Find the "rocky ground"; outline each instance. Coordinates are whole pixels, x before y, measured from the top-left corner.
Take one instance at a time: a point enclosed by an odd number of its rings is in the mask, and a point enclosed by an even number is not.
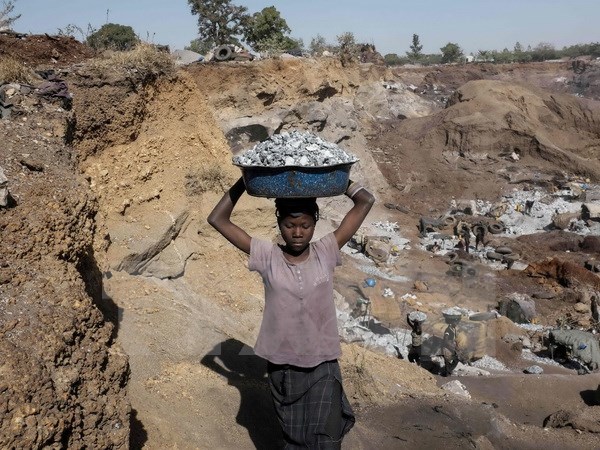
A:
[[[11,197],[0,213],[0,324],[4,359],[0,365],[0,443],[5,447],[198,448],[275,448],[279,437],[265,384],[265,363],[250,352],[260,323],[262,285],[245,267],[246,259],[206,225],[205,216],[239,172],[231,163],[231,156],[276,132],[297,129],[315,132],[360,157],[352,174],[372,189],[379,200],[361,233],[392,242],[390,258],[380,262],[348,247],[335,282],[341,330],[346,340],[342,363],[348,394],[357,412],[358,423],[345,442],[345,448],[540,448],[595,448],[599,447],[598,372],[579,376],[575,367],[552,362],[545,352],[543,327],[561,324],[588,330],[598,329],[592,311],[600,277],[583,266],[599,254],[595,220],[581,218],[580,203],[596,205],[595,186],[599,184],[600,108],[595,100],[598,68],[591,62],[577,75],[567,62],[508,66],[483,65],[391,70],[368,64],[343,68],[335,59],[276,59],[247,63],[195,64],[177,71],[144,71],[82,62],[89,54],[82,44],[50,38],[0,35],[0,54],[12,54],[19,44],[26,64],[57,72],[73,95],[71,100],[55,95],[40,96],[35,86],[12,93],[12,114],[0,122],[4,142],[0,159]],[[434,338],[444,332],[440,311],[453,305],[484,314],[515,293],[534,305],[535,314],[521,327],[505,317],[462,321],[473,366],[460,366],[456,377],[443,378],[396,357],[393,344],[406,345],[405,313],[418,309],[429,314],[424,331]],[[419,236],[419,218],[437,218],[450,213],[464,222],[506,223],[509,231],[488,237],[485,251],[457,254],[474,269],[474,276],[453,276],[449,259],[458,241],[447,227]],[[244,196],[235,217],[251,234],[276,239],[272,201]],[[321,200],[322,216],[317,234],[324,234],[338,223],[349,203],[344,198]],[[357,298],[369,297],[377,326],[368,331],[355,327]],[[486,257],[487,253],[509,245],[519,257],[512,269]],[[530,217],[517,207],[528,198],[537,199]],[[570,215],[560,231],[554,209]],[[542,375],[523,374],[532,364],[543,368]],[[362,286],[367,276],[377,280],[373,289]],[[426,246],[439,241],[444,245],[433,251]],[[466,205],[476,209],[462,216]]]

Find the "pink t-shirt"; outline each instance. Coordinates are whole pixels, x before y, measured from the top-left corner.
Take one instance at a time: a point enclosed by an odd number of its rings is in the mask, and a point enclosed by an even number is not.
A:
[[[333,292],[333,276],[335,267],[341,265],[341,257],[338,245],[334,235],[330,233],[319,240],[310,244],[309,255],[305,261],[297,264],[288,262],[279,246],[267,241],[252,238],[248,269],[259,272],[263,279],[265,294],[265,306],[260,330],[254,350],[256,354],[275,364],[287,364],[303,367],[314,367],[322,362],[338,358],[341,354]]]

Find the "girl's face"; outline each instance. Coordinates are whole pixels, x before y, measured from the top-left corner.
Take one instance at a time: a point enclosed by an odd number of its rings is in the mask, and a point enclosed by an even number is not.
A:
[[[308,246],[313,236],[315,229],[315,223],[314,219],[311,215],[303,213],[303,214],[297,217],[287,216],[282,219],[279,224],[280,231],[287,248],[293,253],[299,254],[303,252]]]

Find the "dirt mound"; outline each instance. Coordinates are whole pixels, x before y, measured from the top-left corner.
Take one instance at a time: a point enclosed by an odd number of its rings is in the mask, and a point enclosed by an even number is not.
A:
[[[103,251],[102,232],[97,228],[96,217],[98,205],[83,179],[77,173],[72,150],[63,144],[68,112],[52,103],[37,99],[22,115],[14,119],[0,121],[0,132],[4,136],[1,164],[7,179],[11,197],[8,208],[0,208],[0,332],[3,336],[0,347],[0,448],[76,447],[125,448],[128,444],[130,408],[124,390],[128,377],[128,359],[114,342],[114,328],[93,304],[102,302],[101,274],[95,260],[96,252]],[[100,241],[93,244],[97,232]]]
[[[385,155],[376,154],[381,170],[399,190],[398,199],[420,209],[418,205],[427,196],[429,205],[435,205],[437,197],[496,199],[514,181],[535,184],[542,174],[561,177],[564,170],[596,180],[600,179],[600,104],[593,101],[539,91],[534,89],[503,82],[483,80],[469,82],[454,93],[446,109],[426,118],[405,120],[391,125],[371,143],[373,148],[389,148]]]
[[[600,176],[600,167],[597,156],[600,149],[600,104],[567,96],[553,95],[501,82],[480,81],[468,83],[458,90],[448,102],[448,107],[443,114],[441,130],[437,130],[433,141],[441,144],[439,133],[443,133],[446,150],[455,151],[466,156],[477,153],[492,157],[514,152],[521,158],[531,157],[549,162],[556,168],[568,167],[574,173],[592,177],[597,180]]]
[[[85,61],[93,56],[94,52],[91,48],[71,37],[67,36],[33,35],[9,32],[0,32],[0,56],[9,56],[20,61],[33,68],[44,66],[61,67]]]
[[[579,64],[576,60],[545,62],[500,64],[486,63],[472,63],[461,65],[442,65],[431,67],[395,67],[391,69],[396,78],[416,87],[416,91],[424,97],[437,100],[443,107],[448,97],[458,88],[470,81],[479,80],[494,80],[526,85],[542,89],[548,92],[568,94],[595,100],[600,100],[600,62],[588,59]]]
[[[187,69],[197,81],[199,90],[204,94],[219,116],[238,116],[241,110],[244,115],[258,115],[269,109],[276,107],[289,107],[301,100],[305,101],[312,100],[319,102],[335,96],[349,97],[356,93],[361,84],[371,81],[379,81],[390,74],[385,66],[369,65],[365,69],[355,66],[344,70],[339,60],[330,58],[310,59],[310,66],[305,59],[269,59],[250,63],[229,63],[225,66],[217,64],[204,64],[190,65]]]
[[[530,264],[525,273],[531,276],[542,276],[556,280],[562,285],[568,287],[588,287],[595,290],[600,290],[600,277],[583,267],[570,262],[555,258],[549,258],[540,262]]]

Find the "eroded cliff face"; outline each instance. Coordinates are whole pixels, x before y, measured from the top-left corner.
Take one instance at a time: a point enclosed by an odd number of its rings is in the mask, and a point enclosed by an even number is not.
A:
[[[72,151],[62,143],[68,113],[58,103],[39,101],[32,96],[22,99],[23,115],[0,122],[2,141],[2,166],[7,177],[10,197],[7,207],[0,209],[0,411],[0,448],[128,448],[130,408],[125,392],[129,371],[127,357],[114,341],[114,329],[97,307],[102,301],[101,274],[96,262],[97,252],[104,249],[101,241],[94,247],[94,236],[101,236],[96,223],[98,204],[84,179],[76,172]]]

